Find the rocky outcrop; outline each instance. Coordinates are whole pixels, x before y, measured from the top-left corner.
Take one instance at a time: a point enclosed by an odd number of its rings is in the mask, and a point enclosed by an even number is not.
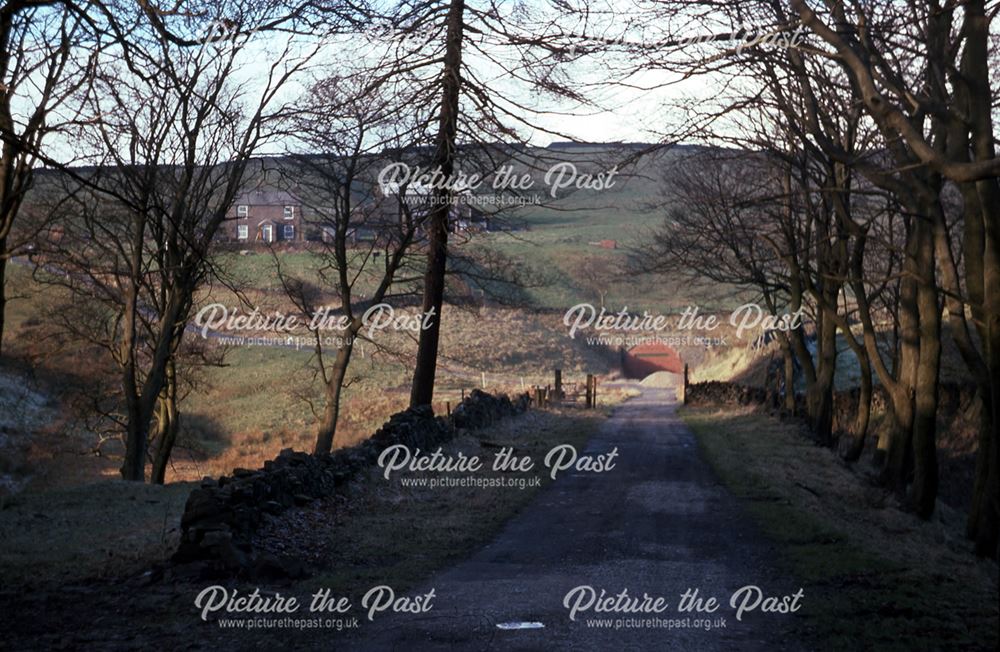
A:
[[[474,389],[455,409],[450,418],[434,416],[429,406],[409,409],[394,415],[368,439],[356,446],[325,455],[317,455],[285,449],[275,459],[265,462],[261,470],[235,469],[231,475],[216,479],[205,478],[188,498],[181,522],[181,542],[172,560],[177,563],[208,562],[216,571],[282,574],[295,574],[297,569],[290,566],[289,562],[255,554],[252,543],[254,533],[268,515],[276,515],[289,508],[344,491],[349,482],[361,472],[376,464],[379,454],[388,447],[399,444],[424,450],[433,449],[454,437],[457,430],[482,428],[526,410],[530,401],[526,393],[512,401],[507,395],[494,396]]]

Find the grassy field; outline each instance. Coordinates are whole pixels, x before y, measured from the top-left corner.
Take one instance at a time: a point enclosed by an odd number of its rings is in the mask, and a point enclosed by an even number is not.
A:
[[[764,533],[777,543],[782,565],[806,587],[799,635],[814,649],[945,650],[998,649],[997,563],[975,560],[963,535],[963,516],[940,504],[933,521],[923,522],[900,510],[893,497],[860,477],[858,470],[843,465],[833,451],[815,446],[792,425],[738,408],[684,408],[683,417],[695,432],[705,455],[726,486],[742,499]]]
[[[681,153],[662,153],[650,156],[638,166],[626,162],[635,152],[598,149],[540,152],[532,192],[545,194],[544,172],[553,162],[572,161],[583,170],[595,171],[621,167],[613,187],[602,190],[563,190],[555,200],[547,195],[543,204],[503,210],[493,219],[500,232],[452,237],[451,248],[473,255],[487,248],[508,256],[524,268],[528,287],[518,294],[528,307],[561,310],[581,302],[604,304],[611,308],[675,313],[692,303],[709,310],[734,305],[732,293],[713,284],[630,273],[628,259],[632,248],[649,241],[650,234],[661,227],[666,213],[669,166],[676,164]],[[249,249],[246,256],[234,252],[218,256],[218,264],[234,282],[268,292],[281,290],[272,255]],[[317,255],[306,252],[284,252],[279,257],[282,272],[316,283],[322,264]],[[356,286],[359,294],[372,291],[373,279],[365,275]],[[410,262],[419,279],[422,256],[417,254]],[[600,241],[616,240],[618,249],[600,248]],[[474,289],[480,288],[478,280],[468,280]]]
[[[318,411],[322,410],[323,387],[310,347],[231,346],[222,365],[199,368],[181,404],[182,418],[179,439],[167,477],[170,482],[226,473],[238,466],[253,467],[287,447],[308,451],[313,445]],[[28,268],[17,265],[11,267],[9,283],[24,297],[11,302],[8,314],[7,351],[27,372],[32,389],[46,405],[38,417],[56,425],[44,440],[36,436],[25,470],[32,475],[31,486],[41,488],[64,486],[115,476],[121,449],[116,439],[105,441],[100,456],[88,455],[98,440],[84,421],[73,416],[69,404],[84,398],[91,385],[80,373],[108,362],[100,351],[88,351],[50,330],[47,315],[56,314],[67,299],[61,290],[33,283]],[[581,382],[587,373],[605,374],[611,371],[615,356],[567,337],[559,315],[496,307],[486,309],[445,307],[435,409],[445,413],[447,402],[456,406],[463,393],[484,385],[488,391],[524,392],[534,384],[551,384],[553,368],[562,368],[567,383]],[[386,331],[371,341],[358,342],[352,361],[350,385],[345,389],[337,445],[350,445],[368,436],[393,413],[406,407],[416,341],[412,334]],[[258,272],[262,280],[274,274],[266,255],[232,256],[245,266],[242,273]],[[229,291],[217,286],[202,299],[236,307],[238,300]],[[282,306],[281,299],[257,290],[263,311]],[[303,270],[309,254],[286,254]],[[25,383],[25,376],[10,377],[11,382]],[[199,339],[198,333],[189,333],[188,340]],[[70,368],[64,363],[71,357],[75,362]],[[207,344],[218,347],[218,339]]]
[[[560,309],[583,302],[602,304],[615,309],[648,310],[666,314],[675,313],[692,303],[710,309],[731,304],[727,292],[707,283],[692,283],[687,280],[635,274],[629,271],[628,258],[632,249],[649,241],[651,233],[661,227],[667,212],[670,169],[684,153],[663,152],[647,156],[638,167],[627,161],[635,152],[593,148],[568,152],[548,152],[547,156],[578,162],[582,170],[606,170],[617,165],[620,170],[613,187],[599,191],[577,190],[548,205],[523,207],[504,217],[510,224],[525,228],[509,233],[488,234],[484,239],[489,245],[536,270],[538,285],[527,289],[528,299],[537,307]],[[597,245],[604,240],[616,240],[618,249],[604,249]],[[539,181],[535,187],[545,188]]]

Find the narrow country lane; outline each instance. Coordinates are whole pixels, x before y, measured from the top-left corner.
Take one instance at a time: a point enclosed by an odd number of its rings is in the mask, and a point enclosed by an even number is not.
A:
[[[409,650],[628,650],[632,649],[721,650],[799,649],[788,635],[790,615],[751,613],[738,623],[728,603],[731,593],[747,585],[758,585],[766,595],[791,595],[799,589],[793,578],[783,577],[769,560],[773,553],[736,500],[720,484],[699,453],[695,437],[677,415],[673,389],[643,389],[643,395],[621,406],[591,441],[584,453],[603,454],[617,446],[620,455],[615,469],[603,474],[577,473],[561,477],[504,528],[499,537],[468,560],[434,576],[415,594],[435,589],[434,609],[423,616],[405,614],[361,628],[350,649]],[[717,629],[648,627],[636,628],[595,627],[587,620],[627,618],[632,614],[578,613],[574,623],[562,602],[569,591],[584,584],[616,596],[625,588],[631,598],[644,594],[667,597],[669,609],[659,617],[677,619],[676,602],[684,590],[697,588],[702,597],[716,596],[723,605],[713,614],[690,614],[691,619],[725,617],[725,626]],[[541,622],[542,629],[503,630],[496,625],[511,622]]]

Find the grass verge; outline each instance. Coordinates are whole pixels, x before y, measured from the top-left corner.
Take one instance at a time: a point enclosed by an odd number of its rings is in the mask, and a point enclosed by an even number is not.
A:
[[[945,650],[998,649],[997,564],[975,559],[962,536],[962,515],[941,505],[935,518],[925,523],[902,511],[893,496],[872,485],[855,469],[844,465],[831,450],[817,447],[799,433],[799,426],[740,408],[684,408],[682,416],[695,433],[708,460],[727,487],[741,499],[766,536],[778,544],[779,562],[807,588],[798,632],[809,649]]]
[[[16,495],[0,508],[0,585],[40,585],[66,583],[85,579],[127,576],[149,566],[151,562],[164,559],[174,552],[179,538],[179,523],[185,502],[192,488],[192,483],[176,483],[164,486],[148,485],[115,480],[74,487]]]

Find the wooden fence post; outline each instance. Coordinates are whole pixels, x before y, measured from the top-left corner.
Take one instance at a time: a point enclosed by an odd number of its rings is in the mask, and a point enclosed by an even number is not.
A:
[[[688,366],[686,363],[683,370],[683,378],[682,395],[681,399],[682,405],[687,405],[688,387],[689,381]]]
[[[563,400],[562,379],[562,374],[561,369],[556,368],[554,372],[555,398],[557,400]]]
[[[592,394],[593,374],[587,374],[586,381],[586,391],[585,406],[588,410],[593,407],[593,392]]]

